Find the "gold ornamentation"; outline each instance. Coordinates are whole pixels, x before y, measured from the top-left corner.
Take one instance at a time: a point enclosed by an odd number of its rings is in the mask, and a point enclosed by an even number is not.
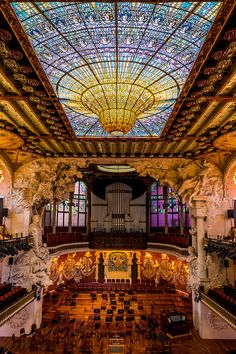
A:
[[[221,149],[219,150],[234,151],[236,150],[236,131],[233,131],[226,134],[224,134],[215,139],[214,143],[213,144],[215,147]]]
[[[4,178],[2,170],[0,170],[0,184],[4,179]]]
[[[24,143],[23,139],[18,136],[18,135],[14,133],[1,128],[0,129],[0,149],[12,149],[12,148],[16,149],[22,146]]]

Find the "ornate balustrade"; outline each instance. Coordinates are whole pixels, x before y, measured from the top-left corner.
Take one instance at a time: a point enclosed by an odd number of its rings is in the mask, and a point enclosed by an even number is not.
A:
[[[21,310],[27,305],[35,299],[36,295],[36,291],[35,289],[23,296],[18,300],[8,307],[2,311],[0,313],[0,326],[1,326],[12,317]]]

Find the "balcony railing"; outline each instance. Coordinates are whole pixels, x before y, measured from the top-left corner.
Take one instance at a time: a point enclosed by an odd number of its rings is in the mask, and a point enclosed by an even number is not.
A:
[[[219,257],[224,258],[228,257],[234,260],[236,260],[236,242],[228,241],[223,240],[225,239],[218,239],[220,238],[215,239],[211,238],[205,238],[204,241],[205,248],[206,252],[210,253],[214,253],[215,252]]]
[[[11,305],[2,311],[0,313],[0,326],[1,326],[12,317],[22,309],[35,299],[36,292],[34,291],[36,290],[32,290],[32,291],[28,293],[15,302]]]
[[[147,236],[145,233],[137,232],[132,232],[128,233],[124,232],[111,232],[107,233],[102,231],[100,232],[95,232],[90,234],[89,244],[90,248],[95,249],[147,249]]]
[[[54,234],[53,233],[45,235],[44,238],[44,242],[46,242],[49,248],[50,247],[55,247],[61,245],[77,243],[89,242],[88,236],[85,234],[84,234],[77,232],[70,232],[72,233],[66,232],[58,232]]]
[[[148,242],[153,243],[158,243],[172,245],[183,248],[186,248],[191,245],[191,242],[190,235],[186,234],[182,235],[173,233],[163,234],[165,233],[153,233],[155,234],[151,234],[148,238]]]
[[[200,294],[201,300],[201,302],[207,306],[212,310],[224,320],[233,328],[236,329],[236,317],[221,306],[211,298],[205,294],[203,293]]]
[[[148,242],[147,244],[147,248],[150,249],[156,250],[156,251],[165,253],[166,251],[167,253],[169,252],[176,255],[178,258],[178,256],[185,257],[188,255],[188,251],[186,247],[182,248],[174,245],[158,243],[154,243]]]
[[[189,235],[177,235],[172,233],[168,234],[152,234],[148,237],[146,233],[138,232],[106,232],[101,231],[97,232],[93,232],[88,235],[78,232],[58,232],[54,234],[52,233],[44,236],[44,240],[51,249],[51,253],[59,251],[73,248],[74,249],[84,247],[89,247],[93,249],[145,249],[148,247],[155,248],[168,249],[182,255],[185,255],[187,247],[192,244]]]

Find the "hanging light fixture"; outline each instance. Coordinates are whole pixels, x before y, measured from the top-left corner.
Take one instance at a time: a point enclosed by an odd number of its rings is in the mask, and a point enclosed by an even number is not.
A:
[[[95,86],[85,91],[82,95],[81,102],[85,108],[94,113],[98,116],[101,124],[106,132],[119,136],[128,133],[132,128],[135,122],[140,115],[151,108],[156,103],[154,94],[149,90],[139,85],[123,82],[119,79],[109,83],[103,83],[100,85]]]
[[[4,176],[3,175],[2,170],[0,170],[0,183],[4,180]]]

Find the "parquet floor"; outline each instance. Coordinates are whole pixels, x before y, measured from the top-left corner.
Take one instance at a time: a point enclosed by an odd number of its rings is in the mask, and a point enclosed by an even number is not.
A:
[[[115,319],[118,313],[118,309],[124,309],[124,301],[120,301],[118,293],[115,293],[116,307],[113,311],[112,322],[106,322],[107,310],[111,308],[110,297],[107,300],[106,309],[101,310],[102,293],[97,293],[97,299],[92,300],[89,292],[80,292],[72,294],[67,291],[61,291],[57,300],[48,299],[44,301],[43,319],[43,328],[37,331],[35,335],[31,336],[25,336],[13,343],[11,338],[0,338],[0,346],[5,346],[15,354],[67,354],[71,353],[76,354],[102,354],[119,353],[120,348],[120,353],[131,354],[157,354],[161,353],[184,354],[225,354],[230,350],[234,349],[236,354],[236,340],[202,340],[194,330],[193,335],[176,343],[169,344],[164,347],[164,342],[159,341],[160,327],[160,312],[169,310],[177,309],[186,313],[190,323],[192,311],[190,302],[177,293],[172,294],[168,293],[154,294],[138,294],[133,297],[126,292],[125,299],[130,301],[130,308],[134,310],[134,321],[126,322],[127,312],[125,309],[123,321],[117,322]],[[145,332],[138,326],[143,316],[153,320],[155,324],[151,332]],[[100,309],[100,321],[94,321],[94,309]],[[117,351],[112,352],[112,348]]]

